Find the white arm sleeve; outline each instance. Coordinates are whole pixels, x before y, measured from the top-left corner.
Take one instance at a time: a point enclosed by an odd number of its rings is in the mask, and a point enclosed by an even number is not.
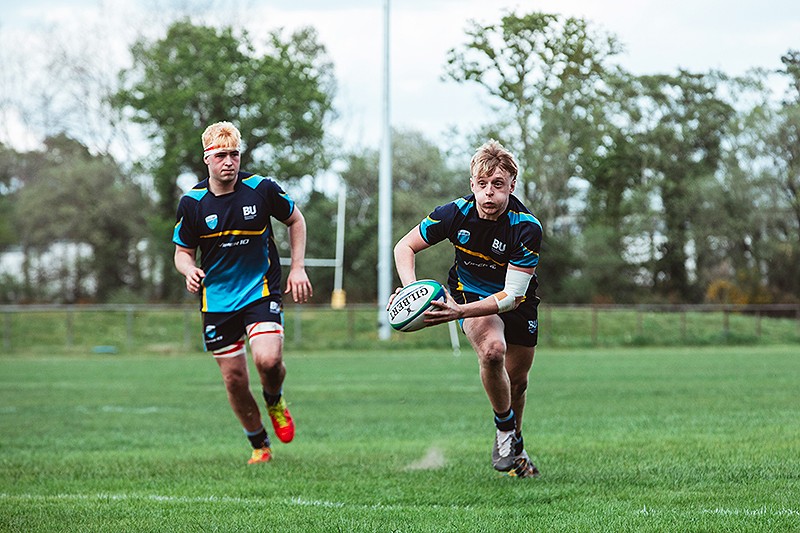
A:
[[[506,274],[504,290],[492,295],[496,301],[498,306],[498,314],[515,309],[515,299],[524,296],[529,286],[532,275],[518,270],[513,270],[509,268]]]

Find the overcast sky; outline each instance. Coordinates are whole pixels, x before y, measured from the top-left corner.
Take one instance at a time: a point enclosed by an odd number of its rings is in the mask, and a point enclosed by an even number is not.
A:
[[[519,0],[391,0],[391,116],[394,127],[420,130],[435,140],[450,126],[469,128],[485,121],[486,101],[479,89],[441,80],[447,50],[464,42],[464,30],[470,18],[486,24],[496,22],[506,11],[545,11],[586,18],[599,29],[615,34],[627,49],[619,62],[634,73],[671,73],[680,67],[695,71],[719,69],[730,74],[740,74],[753,67],[779,69],[781,55],[791,48],[800,49],[800,0],[673,0],[669,2],[646,0]],[[204,21],[243,25],[252,33],[283,27],[288,30],[307,25],[315,27],[334,64],[339,87],[336,101],[340,116],[335,132],[350,146],[379,146],[381,123],[384,0],[230,0],[223,11],[207,0],[183,0],[168,2],[124,0],[91,1],[87,0],[4,0],[0,30],[7,43],[10,36],[23,33],[31,40],[56,25],[80,41],[82,29],[99,18],[117,27],[108,45],[109,50],[126,51],[132,32],[123,29],[129,26],[150,31],[155,36],[175,12],[201,14]]]

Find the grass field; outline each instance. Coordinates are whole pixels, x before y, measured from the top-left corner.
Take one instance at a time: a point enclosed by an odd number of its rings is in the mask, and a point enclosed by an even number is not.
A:
[[[533,370],[525,428],[527,446],[542,472],[541,478],[522,480],[499,476],[490,468],[491,416],[471,351],[455,358],[448,350],[334,351],[301,352],[289,349],[286,394],[299,428],[293,444],[274,444],[275,458],[270,464],[247,466],[248,445],[228,406],[215,364],[205,355],[19,355],[0,357],[0,531],[41,532],[66,531],[426,531],[800,531],[800,354],[796,345],[778,346],[667,348],[540,348]]]

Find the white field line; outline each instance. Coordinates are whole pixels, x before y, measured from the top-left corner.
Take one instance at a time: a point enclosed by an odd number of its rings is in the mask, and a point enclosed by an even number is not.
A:
[[[108,413],[135,414],[151,414],[166,411],[164,408],[155,406],[141,407],[115,406],[113,405],[102,405],[104,406],[93,407],[77,406],[76,411],[83,413],[97,413],[95,412]]]
[[[177,503],[241,503],[246,504],[263,503],[263,501],[251,498],[218,497],[214,496],[206,497],[181,497],[158,495],[136,495],[103,493],[91,494],[57,494],[49,495],[27,494],[14,494],[0,493],[0,500],[37,501],[126,501],[144,500]]]
[[[118,494],[105,493],[89,494],[59,494],[49,495],[0,493],[0,500],[24,502],[68,501],[149,501],[184,504],[201,503],[215,503],[257,505],[263,505],[266,500],[254,498],[222,497],[213,496],[205,497],[197,497],[154,495]],[[373,510],[399,510],[422,507],[421,506],[384,504],[351,504],[321,500],[311,500],[296,496],[280,501],[293,505],[306,507],[345,508]],[[436,509],[471,510],[473,506],[449,506],[433,505],[424,507]]]
[[[723,508],[719,507],[712,509],[702,509],[698,512],[702,514],[707,514],[729,516],[746,516],[769,517],[795,516],[800,517],[800,510],[781,508],[774,509],[765,506],[755,509],[749,509]],[[656,509],[643,506],[643,508],[637,511],[637,514],[642,515],[679,514],[685,512],[677,509]]]
[[[33,502],[42,501],[146,501],[173,503],[227,503],[252,505],[263,504],[265,500],[254,498],[222,497],[213,496],[205,497],[168,496],[164,495],[137,495],[102,493],[92,494],[59,494],[49,495],[0,493],[0,500]],[[414,506],[375,504],[351,504],[322,500],[311,500],[296,496],[282,501],[294,505],[308,507],[365,509],[370,510],[401,510],[418,506]],[[755,509],[717,508],[700,510],[700,514],[711,514],[729,516],[778,517],[791,516],[800,517],[800,510],[783,508],[773,509],[763,507]],[[636,513],[642,515],[681,514],[683,510],[673,509],[655,509],[645,506]],[[455,510],[471,510],[473,506],[444,506],[434,505],[429,508],[443,508]]]
[[[733,515],[758,516],[796,516],[800,517],[800,510],[788,509],[769,509],[765,507],[757,509],[730,509],[724,508],[706,509],[702,510],[703,513],[708,514]]]

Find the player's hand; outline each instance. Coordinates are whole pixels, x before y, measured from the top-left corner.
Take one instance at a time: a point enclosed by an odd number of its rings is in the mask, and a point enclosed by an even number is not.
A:
[[[186,287],[189,292],[194,293],[198,293],[201,287],[202,279],[206,276],[203,270],[197,267],[194,267],[188,271],[185,277]]]
[[[291,269],[287,277],[287,283],[285,293],[291,293],[295,303],[306,303],[313,295],[313,288],[307,275],[304,268],[294,268],[296,269]]]
[[[392,304],[395,298],[400,292],[403,288],[402,286],[396,289],[390,296],[388,302],[386,306],[386,310],[388,311]]]
[[[447,290],[445,290],[446,298],[444,302],[438,301],[432,301],[430,305],[434,306],[423,314],[427,317],[424,321],[427,325],[435,325],[459,319],[463,317],[463,312],[462,307],[458,304]]]

